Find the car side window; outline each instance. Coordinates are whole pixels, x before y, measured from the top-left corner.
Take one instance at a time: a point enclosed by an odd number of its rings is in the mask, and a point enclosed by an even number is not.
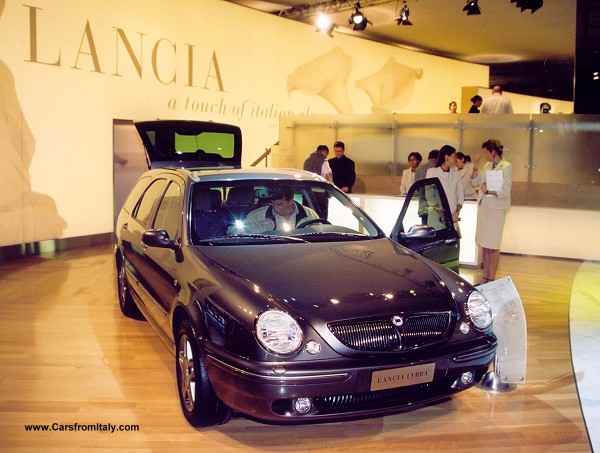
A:
[[[431,183],[424,188],[426,196],[427,204],[426,224],[433,227],[437,231],[445,229],[448,221],[437,186]]]
[[[133,213],[133,217],[137,219],[141,224],[147,227],[151,224],[151,217],[152,213],[158,199],[164,191],[167,180],[159,179],[151,184],[145,191],[137,205]]]
[[[153,228],[158,229],[163,229],[167,231],[171,239],[177,238],[177,236],[181,211],[180,207],[181,189],[178,184],[171,182],[168,187],[159,205],[154,223]]]
[[[427,184],[412,193],[409,205],[402,222],[404,232],[408,232],[413,225],[427,225],[432,227],[437,231],[447,228],[446,222],[446,218],[438,188],[435,184]]]
[[[123,205],[123,209],[130,213],[134,210],[136,203],[139,199],[141,194],[148,185],[151,179],[150,175],[140,178],[135,185],[131,190],[128,196]]]

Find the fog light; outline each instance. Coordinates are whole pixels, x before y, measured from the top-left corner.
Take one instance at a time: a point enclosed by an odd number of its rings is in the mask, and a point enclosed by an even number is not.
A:
[[[277,366],[273,368],[274,373],[279,374],[285,374],[287,371],[286,367],[282,366]]]
[[[474,378],[474,376],[473,372],[469,372],[471,371],[467,372],[466,372],[461,375],[461,382],[463,385],[467,385],[472,383]]]
[[[299,398],[294,401],[294,408],[297,412],[301,414],[305,414],[309,412],[312,408],[312,404],[310,398],[302,397],[303,398]]]
[[[465,322],[462,322],[460,326],[460,332],[466,335],[470,330],[469,324]]]
[[[321,344],[314,340],[311,340],[307,342],[306,347],[307,352],[312,355],[315,355],[319,353],[321,349]]]

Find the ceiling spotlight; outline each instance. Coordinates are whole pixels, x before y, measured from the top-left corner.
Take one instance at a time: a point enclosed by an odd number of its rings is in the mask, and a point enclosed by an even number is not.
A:
[[[405,0],[403,1],[404,5],[400,12],[399,17],[395,20],[397,21],[397,25],[414,25],[409,21],[408,17],[409,19],[410,12]]]
[[[358,1],[355,5],[355,9],[348,21],[349,25],[353,25],[353,30],[357,30],[360,31],[365,29],[368,24],[372,24],[360,10],[361,7]]]
[[[516,6],[521,9],[521,12],[526,11],[524,10],[530,9],[532,14],[542,7],[543,5],[543,0],[511,0],[511,4],[516,2]]]
[[[481,14],[480,8],[478,6],[478,0],[467,0],[466,4],[462,11],[467,11],[467,15],[477,15]]]
[[[333,37],[333,30],[338,27],[337,25],[332,23],[330,17],[325,14],[321,13],[317,16],[316,23],[316,31],[321,32],[325,32],[328,36]]]

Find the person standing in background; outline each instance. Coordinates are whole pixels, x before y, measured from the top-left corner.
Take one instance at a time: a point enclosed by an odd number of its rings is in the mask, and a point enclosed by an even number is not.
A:
[[[473,186],[471,180],[472,180],[473,164],[470,157],[461,152],[457,152],[457,163],[456,165],[459,171],[462,186],[465,199],[473,199],[473,200],[477,198],[477,188]]]
[[[457,225],[460,211],[464,203],[464,196],[459,172],[456,166],[456,149],[450,145],[444,145],[440,148],[438,157],[434,168],[430,168],[427,172],[426,177],[431,178],[438,177],[446,194],[450,210],[452,221]],[[427,194],[427,200],[435,207],[442,209],[441,201],[437,200],[431,200]]]
[[[409,168],[405,169],[402,174],[401,178],[400,193],[401,196],[407,195],[409,189],[414,182],[415,178],[415,173],[422,161],[422,157],[420,153],[416,152],[411,152],[408,157]]]
[[[415,171],[413,184],[421,180],[425,179],[428,169],[435,167],[435,163],[436,163],[439,152],[439,150],[435,149],[429,152],[428,157],[428,161],[424,165],[420,165]],[[419,204],[418,213],[422,220],[422,224],[425,225],[427,224],[428,214],[427,208],[428,204],[424,190],[419,190]]]
[[[472,105],[469,110],[468,113],[480,113],[480,108],[482,104],[483,100],[481,96],[477,95],[475,95],[470,99],[472,103]]]
[[[550,104],[546,102],[542,102],[540,105],[540,113],[543,114],[548,114],[551,112],[551,108],[552,108]]]
[[[329,153],[329,149],[327,145],[321,143],[313,153],[311,153],[305,161],[303,167],[304,170],[312,172],[317,174],[332,182],[332,174],[331,169],[327,160],[326,159]]]
[[[495,114],[508,113],[514,113],[511,101],[506,97],[503,96],[503,89],[497,85],[492,88],[492,95],[484,100],[481,107],[481,113],[491,113]]]
[[[426,178],[427,170],[434,167],[440,150],[434,149],[429,152],[428,157],[428,161],[424,165],[420,166],[415,170],[414,179],[413,183]]]
[[[503,158],[503,146],[498,140],[490,139],[482,144],[483,154],[487,161],[479,175],[478,166],[482,154],[475,155],[472,184],[480,187],[481,196],[479,203],[477,218],[476,243],[482,248],[483,270],[483,279],[477,284],[483,284],[494,280],[499,262],[501,241],[507,211],[511,204],[512,176],[512,165]]]
[[[341,141],[336,141],[333,146],[335,156],[328,161],[332,172],[333,180],[334,184],[344,192],[347,193],[351,193],[356,177],[355,166],[355,162],[345,155],[345,144]]]

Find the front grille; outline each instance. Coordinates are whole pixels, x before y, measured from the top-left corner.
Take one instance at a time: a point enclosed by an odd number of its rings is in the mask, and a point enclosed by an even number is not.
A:
[[[453,386],[453,382],[459,377],[458,373],[444,379],[428,383],[386,390],[340,395],[324,396],[315,398],[316,411],[319,415],[338,414],[353,412],[370,411],[387,408],[398,408],[407,407],[413,404],[420,404],[437,400],[451,395],[467,388]],[[487,371],[487,366],[475,370],[474,382],[467,386],[471,387],[481,380]]]
[[[449,312],[431,313],[402,315],[402,324],[398,326],[393,324],[391,315],[388,319],[366,320],[330,324],[329,328],[336,338],[345,345],[353,349],[371,351],[405,351],[440,341],[444,339],[449,328],[451,317],[450,311]]]
[[[319,397],[315,398],[315,405],[319,414],[321,415],[352,412],[356,412],[388,408],[407,406],[414,403],[433,400],[443,396],[448,396],[457,391],[451,388],[451,380],[447,379],[438,382],[418,385],[408,387],[371,392],[357,393],[353,394]]]
[[[466,386],[454,385],[456,381],[464,370],[458,371],[448,374],[445,378],[431,382],[409,386],[384,390],[352,393],[348,394],[319,396],[312,398],[314,409],[307,415],[317,417],[338,414],[352,414],[357,415],[362,412],[381,413],[387,413],[386,409],[398,410],[432,402],[452,395],[475,385],[479,382],[487,372],[487,364],[473,370],[474,374],[474,381]],[[293,406],[294,399],[283,399],[272,402],[272,411],[278,415],[303,417],[303,415],[295,413]]]

